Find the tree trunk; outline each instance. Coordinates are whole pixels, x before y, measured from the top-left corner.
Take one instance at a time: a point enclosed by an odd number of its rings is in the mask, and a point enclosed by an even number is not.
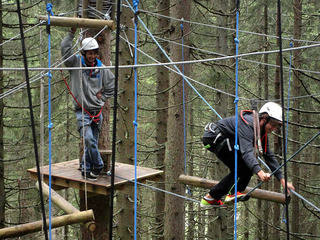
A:
[[[174,73],[170,74],[170,87],[172,87],[169,92],[169,100],[168,123],[167,133],[168,141],[166,152],[166,169],[169,169],[165,173],[167,191],[173,192],[184,196],[185,187],[177,181],[179,176],[184,170],[184,142],[183,113],[183,97],[182,86],[183,80],[181,76]],[[167,195],[165,201],[165,213],[166,211],[165,221],[164,238],[167,240],[180,240],[184,239],[184,216],[184,200],[171,195]],[[179,19],[183,18],[186,20],[190,20],[190,1],[184,0],[176,0],[171,2],[173,6],[171,16]],[[181,49],[182,48],[172,44],[170,50],[173,61],[181,61],[182,58]],[[174,30],[171,36],[172,39],[181,39],[181,33],[179,23],[175,22],[172,27]],[[184,39],[187,41],[189,35],[190,27],[188,23],[184,23]],[[184,48],[185,61],[189,59],[189,49]],[[189,75],[189,71],[188,66],[185,66],[185,75]],[[186,93],[187,88],[186,86],[185,91]]]
[[[263,60],[265,64],[263,70],[263,76],[264,82],[263,80],[264,90],[264,97],[265,99],[269,99],[269,83],[268,78],[269,80],[268,61],[268,54],[264,54],[263,59]],[[268,20],[268,4],[266,1],[264,4],[263,11],[263,15],[264,29],[263,33],[268,35],[268,25],[269,27]],[[262,202],[263,219],[269,219],[270,209],[270,203],[267,201]],[[270,232],[267,224],[263,224],[261,233],[262,233],[261,239],[267,240],[269,237]],[[269,50],[268,38],[264,36],[263,41],[264,50],[267,51]],[[268,182],[263,185],[264,189],[267,189],[272,185]],[[258,96],[262,96],[262,94],[260,95]]]
[[[87,209],[85,208],[93,209],[96,217],[96,224],[97,228],[95,232],[93,233],[94,237],[103,240],[107,240],[109,237],[109,221],[113,221],[111,220],[109,215],[110,211],[108,204],[110,200],[110,196],[100,195],[93,196],[87,195],[82,191],[80,191],[80,203],[81,209]],[[98,146],[100,150],[105,150],[110,148],[109,126],[110,122],[110,107],[109,100],[107,100],[104,106],[102,111],[103,117],[102,127],[100,133]],[[110,59],[111,49],[110,45],[111,37],[110,39],[111,34],[109,30],[105,30],[97,37],[97,41],[99,45],[99,59],[106,65],[110,65]],[[82,235],[84,240],[92,238],[92,233],[86,229],[82,227]],[[93,36],[99,31],[90,29],[87,33],[89,36]],[[109,170],[109,166],[105,163],[105,170]]]
[[[169,72],[167,68],[161,66],[157,68],[157,86],[156,107],[162,110],[158,110],[156,114],[156,141],[159,149],[156,154],[156,167],[161,170],[165,171],[165,144],[167,140],[167,129],[168,109],[167,111],[168,103]],[[163,240],[163,227],[164,219],[165,197],[165,193],[156,190],[155,195],[155,214],[156,214],[155,239]],[[168,37],[169,33],[169,27],[170,23],[169,19],[165,18],[159,18],[158,23],[159,31],[163,33],[163,37]],[[161,0],[158,6],[158,11],[165,16],[169,16],[169,12],[170,0]],[[157,186],[158,188],[165,189],[165,177],[163,174],[158,181]],[[163,53],[157,48],[158,60],[161,62],[166,62],[167,60]],[[161,44],[166,52],[169,52],[169,45],[164,46],[165,42]]]
[[[119,71],[119,109],[117,131],[117,137],[119,142],[117,146],[117,158],[119,162],[130,164],[134,164],[134,129],[133,125],[134,117],[134,76],[132,67]],[[117,197],[117,204],[121,209],[119,212],[119,217],[118,236],[122,239],[133,239],[134,215],[134,202],[132,201],[134,198],[134,189],[132,186],[131,188],[127,188],[119,193]],[[134,24],[132,20],[134,16],[130,8],[122,8],[121,20],[123,25],[128,27],[122,34],[126,34],[127,38],[130,43],[134,43],[134,31],[127,29],[129,28],[134,29]],[[129,48],[129,44],[124,41],[120,41],[120,50],[119,55],[120,65],[129,65],[133,64],[133,57]]]
[[[4,185],[4,160],[3,162],[4,156],[4,142],[3,121],[3,114],[4,106],[3,99],[0,99],[0,160],[0,211],[0,228],[3,228],[5,225],[5,201],[6,197]],[[2,15],[2,11],[0,11],[0,66],[2,69],[3,65],[3,57],[2,59],[3,53],[2,47],[3,37],[2,25],[3,23]],[[0,71],[0,94],[4,93],[3,92],[3,71]],[[0,9],[2,9],[2,1],[0,1]]]
[[[293,34],[294,39],[301,39],[302,17],[302,0],[294,0],[293,8],[294,16],[294,36]],[[299,204],[300,200],[294,196],[292,199],[291,212],[291,216],[294,216],[290,219],[291,225],[291,232],[298,233],[301,225],[300,218],[300,211]],[[299,192],[300,187],[299,183],[300,179],[300,165],[297,163],[292,163],[292,177],[293,175],[292,181],[296,192]],[[293,85],[292,90],[293,88],[292,95],[295,96],[301,96],[301,84],[299,80],[301,75],[298,71],[293,74]],[[301,68],[301,52],[299,49],[298,51],[294,51],[293,56],[294,61],[293,61],[295,68]],[[295,140],[300,143],[300,132],[298,126],[292,126],[292,136],[295,136]],[[295,122],[299,124],[300,122],[300,113],[295,111],[294,111],[292,116]],[[293,101],[293,107],[300,110],[300,101]],[[299,143],[293,143],[293,153],[299,149]],[[298,47],[301,45],[300,42],[294,42],[294,47]]]
[[[274,98],[276,99],[280,99],[280,69],[276,67],[275,74],[275,82],[274,87],[275,91]],[[273,210],[273,225],[278,226],[280,225],[280,217],[281,219],[280,212],[280,206],[277,204],[275,204]],[[274,152],[277,156],[277,154],[281,156],[282,154],[282,141],[281,137],[275,137],[274,144]],[[272,229],[271,238],[272,239],[280,239],[280,233],[277,229]],[[274,191],[280,191],[280,185],[278,180],[274,178],[273,179],[274,186]],[[279,66],[280,64],[280,58],[279,54],[277,54],[276,59],[276,65]],[[276,28],[277,28],[276,32],[278,33],[279,32],[278,28],[279,24],[278,23],[279,19],[277,17],[277,21]],[[279,40],[277,37],[277,46],[279,46]],[[279,130],[275,132],[280,135],[281,134]]]

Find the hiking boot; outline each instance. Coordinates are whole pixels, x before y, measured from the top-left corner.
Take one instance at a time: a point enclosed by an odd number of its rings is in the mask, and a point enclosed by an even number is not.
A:
[[[225,199],[225,203],[232,202],[235,200],[235,194],[230,194],[228,195],[227,195]],[[242,197],[246,195],[245,193],[237,192],[237,200],[241,200]]]
[[[206,197],[205,197],[201,200],[200,205],[202,207],[209,207],[207,206],[211,207],[209,206],[214,207],[224,207],[224,203],[220,200],[212,199],[210,199]]]

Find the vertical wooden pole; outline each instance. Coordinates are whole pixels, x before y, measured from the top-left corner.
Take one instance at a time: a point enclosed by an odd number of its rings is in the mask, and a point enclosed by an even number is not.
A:
[[[88,11],[89,1],[87,0],[82,0],[82,18],[88,18]]]

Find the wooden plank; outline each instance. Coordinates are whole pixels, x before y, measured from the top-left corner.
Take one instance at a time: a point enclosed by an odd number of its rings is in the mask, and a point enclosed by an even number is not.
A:
[[[210,180],[198,177],[185,175],[180,175],[179,177],[179,181],[185,184],[186,184],[198,187],[209,189],[218,184],[218,181]],[[264,190],[260,189],[257,189],[251,193],[251,197],[260,199],[284,204],[285,202],[285,195],[281,193]],[[244,192],[247,193],[253,188],[247,187]]]
[[[79,160],[76,159],[71,161],[52,164],[51,169],[52,188],[59,187],[63,187],[67,188],[70,187],[85,191],[86,190],[93,193],[107,195],[109,194],[111,186],[111,177],[106,174],[101,174],[97,181],[93,181],[85,180],[81,175],[81,173],[78,169],[79,164]],[[124,185],[129,183],[130,181],[134,181],[134,166],[129,164],[120,163],[116,163],[115,168],[115,185],[116,189],[121,189]],[[137,166],[137,180],[141,182],[147,180],[156,179],[159,175],[163,174],[163,171]],[[48,184],[49,176],[49,166],[43,166],[40,170],[44,177],[44,181]],[[37,179],[37,172],[36,168],[28,169],[28,171],[33,179]]]

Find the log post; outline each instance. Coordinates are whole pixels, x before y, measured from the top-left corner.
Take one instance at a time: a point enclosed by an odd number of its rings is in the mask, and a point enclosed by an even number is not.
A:
[[[101,155],[101,157],[104,163],[104,169],[107,173],[110,169],[110,160],[112,152],[111,150],[99,150],[99,151]]]
[[[24,235],[31,233],[37,232],[42,230],[42,226],[43,222],[41,221],[37,221],[31,223],[23,224],[11,227],[0,229],[0,239],[23,236]],[[62,216],[52,218],[51,225],[52,228],[55,228],[67,225],[90,221],[94,220],[93,210],[87,210],[89,211],[84,211],[70,214]],[[49,223],[49,219],[47,219],[47,224]]]
[[[218,184],[218,181],[210,180],[198,177],[185,175],[180,175],[178,180],[182,183],[198,187],[209,189]],[[284,194],[270,191],[258,189],[257,189],[251,193],[251,197],[254,198],[280,203],[285,204],[285,196]],[[252,188],[248,187],[247,187],[244,192],[245,193],[249,192]]]
[[[66,213],[70,214],[75,213],[79,213],[80,211],[67,201],[65,199],[52,189],[51,190],[51,199],[54,204],[60,208]],[[96,225],[94,221],[89,221],[91,222],[86,222],[84,225],[90,232],[94,232],[96,228]],[[49,186],[43,182],[42,181],[42,186],[43,194],[47,197],[49,197]],[[36,184],[37,189],[39,189],[39,184],[37,181]]]
[[[116,29],[115,28],[115,25],[113,20],[92,19],[84,18],[66,17],[62,17],[50,16],[50,25],[54,26],[69,27],[82,28],[86,28],[101,29],[107,26],[112,30]],[[49,17],[40,15],[38,18],[41,22],[41,20],[47,21]]]

